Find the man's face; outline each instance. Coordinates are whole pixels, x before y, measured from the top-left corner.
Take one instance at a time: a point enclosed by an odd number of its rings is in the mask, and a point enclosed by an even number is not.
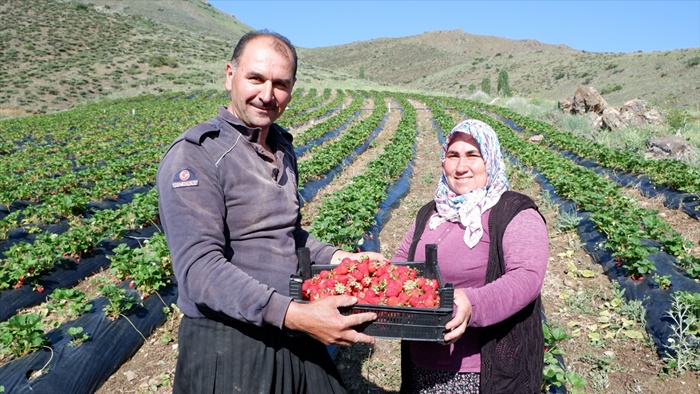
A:
[[[231,101],[228,110],[250,127],[259,127],[266,133],[270,125],[283,113],[291,98],[294,83],[293,60],[291,53],[286,54],[279,50],[279,45],[270,37],[259,37],[248,42],[235,69],[231,63],[227,64],[225,88],[231,93]]]

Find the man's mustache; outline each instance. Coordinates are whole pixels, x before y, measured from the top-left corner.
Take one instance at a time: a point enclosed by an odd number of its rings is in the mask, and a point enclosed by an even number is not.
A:
[[[277,108],[277,105],[275,101],[268,102],[266,103],[261,100],[257,99],[250,102],[254,106],[265,109],[273,109]]]

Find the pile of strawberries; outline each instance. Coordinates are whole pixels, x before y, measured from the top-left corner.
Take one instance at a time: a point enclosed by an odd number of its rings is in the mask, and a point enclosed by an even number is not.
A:
[[[392,264],[387,261],[371,260],[366,257],[360,261],[347,258],[343,259],[341,263],[330,270],[323,270],[302,283],[302,296],[304,300],[314,301],[330,296],[346,294],[358,297],[358,304],[363,304],[425,308],[434,308],[439,307],[440,300],[437,293],[439,285],[437,280],[418,276],[417,270],[408,266]]]

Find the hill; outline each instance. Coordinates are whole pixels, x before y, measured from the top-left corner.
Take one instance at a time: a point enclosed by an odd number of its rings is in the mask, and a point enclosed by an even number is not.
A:
[[[611,105],[619,106],[631,98],[641,98],[653,104],[670,105],[693,108],[700,103],[700,48],[658,52],[612,53],[597,53],[575,50],[563,45],[547,45],[534,40],[513,40],[497,37],[473,35],[460,30],[429,32],[410,37],[372,40],[325,48],[320,48],[302,52],[307,63],[357,76],[361,73],[369,80],[408,89],[465,94],[482,87],[483,79],[489,79],[492,94],[496,93],[498,75],[503,69],[508,73],[510,87],[522,96],[534,96],[554,100],[572,96],[579,85],[592,85],[603,94]]]
[[[0,61],[0,116],[18,116],[66,109],[83,102],[148,93],[222,87],[223,66],[238,38],[252,27],[209,5],[206,0],[150,1],[82,0],[78,1],[38,0],[32,2],[10,1],[0,4],[2,23]],[[640,98],[658,106],[700,110],[700,48],[658,52],[596,53],[574,50],[566,46],[548,45],[532,40],[515,40],[470,34],[460,30],[431,32],[409,37],[371,40],[324,48],[300,48],[299,86],[402,90],[454,95],[463,95],[481,89],[486,79],[494,96],[500,71],[508,72],[510,87],[519,95],[554,100],[572,96],[578,85],[593,85],[611,105],[618,106],[632,98]]]

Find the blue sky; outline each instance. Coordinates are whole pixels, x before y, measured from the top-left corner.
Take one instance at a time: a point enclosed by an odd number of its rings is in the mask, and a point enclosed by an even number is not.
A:
[[[467,33],[515,39],[534,39],[546,44],[565,44],[575,49],[593,52],[647,52],[700,47],[700,0],[664,1],[477,1],[273,1],[209,0],[210,4],[220,10],[233,15],[242,22],[256,29],[267,28],[287,36],[295,46],[309,48],[338,45],[384,37],[405,37],[429,31],[462,29]]]

